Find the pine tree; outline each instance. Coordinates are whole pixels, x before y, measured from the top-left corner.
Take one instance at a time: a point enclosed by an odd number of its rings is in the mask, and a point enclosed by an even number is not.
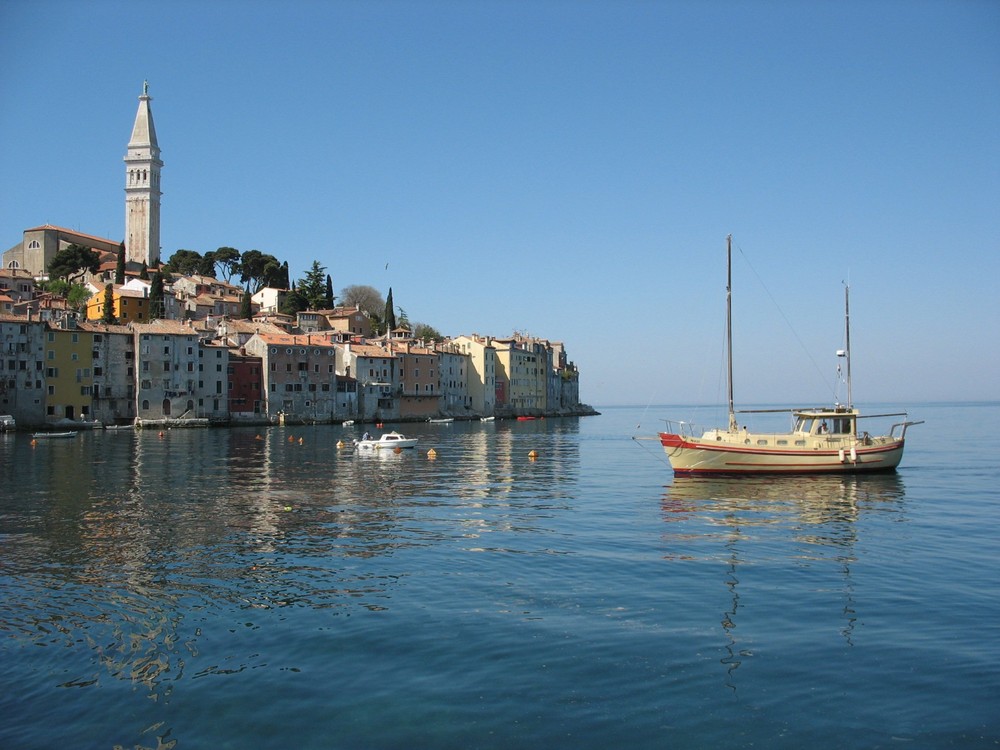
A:
[[[108,324],[112,324],[118,322],[114,312],[114,306],[113,287],[111,283],[105,285],[104,293],[104,297],[102,321]]]
[[[119,246],[115,274],[115,279],[114,283],[120,286],[125,283],[125,272],[126,268],[125,261],[125,245],[123,240]]]
[[[326,269],[314,260],[309,271],[307,271],[305,277],[298,282],[298,290],[306,300],[310,309],[317,310],[322,308],[326,299],[326,284],[324,278]]]

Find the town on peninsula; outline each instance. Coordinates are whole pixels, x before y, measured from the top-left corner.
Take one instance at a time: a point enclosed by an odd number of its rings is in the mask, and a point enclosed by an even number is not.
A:
[[[579,373],[562,343],[519,332],[501,336],[472,333],[445,337],[428,325],[414,325],[394,306],[391,287],[384,300],[372,286],[348,287],[336,298],[327,271],[317,260],[298,283],[290,283],[288,263],[256,250],[179,251],[160,262],[160,150],[153,122],[148,85],[144,84],[125,158],[125,240],[117,241],[47,224],[24,230],[22,240],[4,253],[0,275],[0,428],[68,430],[85,428],[412,421],[585,415],[597,413],[579,400]]]

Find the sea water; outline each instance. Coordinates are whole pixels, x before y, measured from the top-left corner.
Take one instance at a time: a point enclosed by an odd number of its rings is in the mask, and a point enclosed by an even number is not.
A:
[[[1000,544],[996,530],[1000,516],[1000,404],[918,404],[898,473],[871,477],[675,479],[654,436],[661,417],[686,418],[687,407],[609,407],[588,418],[391,425],[420,439],[416,450],[356,453],[348,445],[365,427],[325,426],[83,433],[71,440],[36,441],[24,433],[0,438],[0,748],[408,748],[995,747],[1000,741]]]

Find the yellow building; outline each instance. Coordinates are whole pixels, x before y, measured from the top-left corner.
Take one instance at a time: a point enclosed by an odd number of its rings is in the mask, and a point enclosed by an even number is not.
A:
[[[93,361],[93,334],[87,331],[58,329],[49,325],[45,338],[46,420],[50,422],[64,419],[75,420],[92,420]]]
[[[119,324],[126,324],[130,322],[145,323],[149,322],[149,297],[140,291],[113,285],[112,289],[113,313]],[[86,312],[88,320],[100,320],[104,317],[105,299],[105,291],[102,289],[96,293],[88,300]]]

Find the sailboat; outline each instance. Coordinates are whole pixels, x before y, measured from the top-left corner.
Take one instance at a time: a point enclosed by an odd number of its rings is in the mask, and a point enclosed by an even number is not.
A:
[[[907,428],[923,422],[908,421],[906,412],[862,416],[852,403],[850,345],[849,287],[845,285],[845,349],[837,352],[838,356],[846,359],[847,405],[836,403],[832,407],[783,410],[735,410],[733,393],[732,318],[731,290],[732,286],[731,234],[727,239],[727,305],[728,427],[708,429],[696,437],[692,426],[682,422],[667,421],[667,430],[658,435],[675,475],[710,474],[746,475],[751,474],[849,474],[895,470],[902,458]],[[737,413],[759,413],[789,411],[794,419],[793,430],[787,433],[751,432],[738,426]],[[887,435],[874,436],[860,429],[862,419],[903,417],[903,421],[893,424]]]

